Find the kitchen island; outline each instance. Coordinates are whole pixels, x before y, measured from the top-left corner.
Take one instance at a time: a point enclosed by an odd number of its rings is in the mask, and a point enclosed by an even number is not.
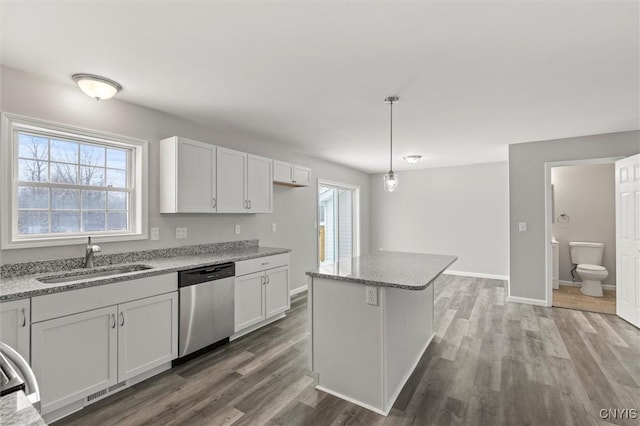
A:
[[[319,376],[316,388],[386,416],[434,335],[434,280],[456,260],[457,256],[393,252],[381,252],[375,254],[346,259],[307,272],[309,279],[310,358],[311,368]]]

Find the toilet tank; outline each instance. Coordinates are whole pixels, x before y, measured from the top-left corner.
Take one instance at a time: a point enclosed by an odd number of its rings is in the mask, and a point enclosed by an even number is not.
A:
[[[583,264],[602,265],[603,249],[604,244],[595,242],[569,242],[571,262],[574,264]]]

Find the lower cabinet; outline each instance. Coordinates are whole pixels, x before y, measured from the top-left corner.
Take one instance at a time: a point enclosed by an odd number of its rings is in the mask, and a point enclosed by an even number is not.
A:
[[[287,264],[273,268],[255,271],[236,276],[235,283],[235,333],[246,329],[284,312],[290,308],[288,254],[287,257]],[[239,268],[236,262],[236,271],[247,272],[252,268]]]
[[[117,384],[119,389],[128,380],[168,363],[177,357],[178,309],[178,295],[176,291],[42,321],[32,324],[32,367],[40,386],[42,414],[46,414],[85,399],[87,403],[108,393],[111,387]]]
[[[0,303],[0,340],[13,348],[28,362],[30,361],[30,299],[19,300]]]

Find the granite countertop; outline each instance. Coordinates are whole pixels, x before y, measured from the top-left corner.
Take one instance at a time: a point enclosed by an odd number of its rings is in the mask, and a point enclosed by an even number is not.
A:
[[[448,267],[457,260],[457,256],[447,255],[411,253],[399,252],[384,252],[356,257],[321,266],[314,270],[305,273],[312,277],[325,278],[362,284],[375,286],[390,287],[412,290],[421,290],[426,288]]]
[[[232,262],[291,252],[288,248],[256,247],[239,247],[219,252],[158,258],[91,268],[92,269],[73,269],[62,272],[44,273],[2,278],[0,285],[0,301],[6,301],[94,286],[102,285],[121,281],[146,277],[228,262]],[[109,276],[88,279],[81,276],[76,280],[69,282],[53,284],[46,284],[37,280],[38,278],[54,276],[59,277],[71,275],[80,272],[95,272],[122,267],[134,264],[150,265],[150,269]]]
[[[2,425],[10,426],[14,425],[45,426],[47,425],[35,408],[32,405],[27,398],[23,391],[16,391],[18,392],[13,392],[0,398],[0,417]]]

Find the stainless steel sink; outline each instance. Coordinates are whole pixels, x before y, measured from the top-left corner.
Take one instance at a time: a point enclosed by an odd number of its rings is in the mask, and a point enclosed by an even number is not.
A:
[[[152,267],[145,265],[138,264],[114,268],[98,271],[80,271],[76,273],[59,276],[61,275],[38,278],[38,281],[49,284],[70,282],[85,279],[96,278],[128,273],[145,270],[152,269]]]

